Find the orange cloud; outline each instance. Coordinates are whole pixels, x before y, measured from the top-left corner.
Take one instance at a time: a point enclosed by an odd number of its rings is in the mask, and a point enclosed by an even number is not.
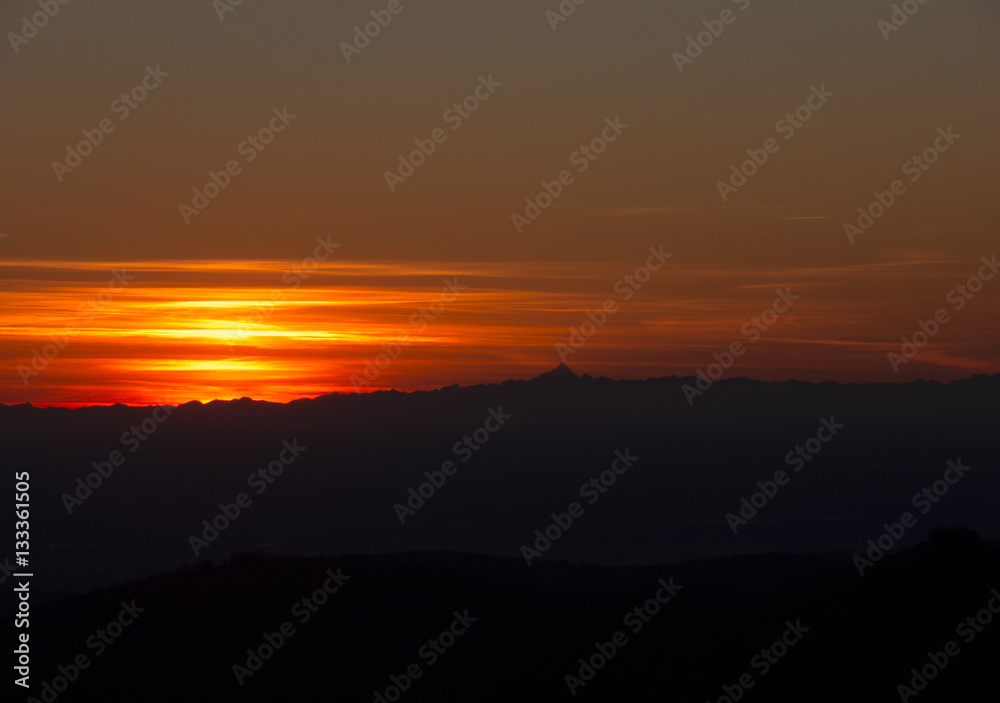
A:
[[[137,404],[243,397],[283,401],[337,391],[349,392],[379,355],[393,351],[392,363],[367,378],[364,387],[413,389],[531,376],[558,363],[555,346],[607,298],[617,298],[621,309],[567,361],[579,371],[627,378],[692,373],[740,336],[740,326],[770,304],[776,288],[790,286],[802,299],[742,358],[731,374],[770,379],[903,380],[920,375],[944,380],[997,368],[996,332],[988,313],[999,291],[984,290],[901,375],[893,375],[884,357],[915,324],[943,305],[943,292],[966,277],[970,264],[928,257],[880,263],[768,271],[747,267],[666,264],[626,302],[617,297],[613,284],[644,260],[628,263],[529,262],[524,264],[327,262],[304,278],[285,277],[296,263],[284,261],[11,262],[0,265],[7,289],[0,295],[0,347],[3,351],[0,402],[76,405],[123,402]],[[136,277],[95,315],[81,319],[78,306],[105,288],[110,269],[126,269]],[[33,355],[74,321],[80,325],[54,359],[24,384],[19,369],[31,366]],[[440,300],[445,278],[458,280],[465,289],[448,303]],[[859,293],[859,280],[885,289],[878,298]]]

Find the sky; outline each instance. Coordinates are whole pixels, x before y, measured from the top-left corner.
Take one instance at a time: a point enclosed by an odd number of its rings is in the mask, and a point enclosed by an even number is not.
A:
[[[15,0],[0,7],[0,86],[7,108],[0,112],[0,403],[66,404],[179,402],[244,396],[283,401],[337,391],[428,388],[530,377],[566,361],[575,371],[620,378],[695,374],[738,341],[748,345],[724,377],[853,381],[949,380],[998,370],[996,315],[1000,285],[978,277],[997,250],[995,234],[1000,3],[984,0],[928,1],[896,28],[889,2],[617,2],[589,0],[556,21],[559,2],[414,0],[363,2],[286,1],[68,2],[42,24],[37,2]],[[949,320],[903,364],[888,358],[941,309]],[[744,325],[771,307],[780,288],[799,298],[751,343]],[[672,255],[625,301],[615,287],[647,263],[651,248]],[[607,299],[619,307],[581,346],[558,351]],[[374,13],[389,20],[365,46],[345,49]],[[369,370],[370,363],[407,333],[411,339],[384,369]],[[889,206],[862,229],[858,210],[876,202],[876,191]],[[463,288],[451,300],[441,300],[448,281]],[[87,132],[97,144],[71,156]]]

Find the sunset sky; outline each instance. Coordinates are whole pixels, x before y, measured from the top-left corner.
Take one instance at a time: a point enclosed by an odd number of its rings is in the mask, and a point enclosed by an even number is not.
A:
[[[947,380],[1000,370],[997,324],[1000,278],[987,282],[959,311],[945,298],[996,254],[1000,97],[1000,3],[988,0],[929,1],[886,39],[878,24],[893,14],[890,1],[665,2],[588,0],[554,30],[545,15],[558,1],[402,0],[402,11],[347,63],[342,44],[390,3],[245,0],[221,18],[211,2],[68,2],[25,42],[10,42],[39,6],[19,0],[0,7],[3,32],[0,193],[0,402],[50,404],[157,403],[247,396],[278,401],[356,389],[350,378],[403,333],[413,342],[364,388],[417,389],[531,377],[560,363],[555,347],[609,297],[621,308],[567,363],[577,372],[623,378],[692,374],[740,339],[742,325],[771,306],[779,287],[801,296],[727,373],[727,377],[854,381]],[[954,314],[928,346],[896,374],[886,358],[941,307]],[[852,244],[843,228],[898,178],[906,192]],[[725,201],[717,184],[772,137],[779,149]],[[736,19],[680,73],[675,55],[725,9]],[[404,182],[390,189],[384,175],[439,128],[445,137]],[[511,222],[563,170],[573,174],[560,196],[527,227]],[[626,302],[614,286],[648,260],[650,246],[673,254]],[[197,216],[181,209],[232,160],[239,170]],[[574,152],[607,132],[607,119],[628,125],[582,172]],[[813,87],[833,94],[789,137],[777,124],[814,95]],[[422,329],[411,322],[413,313],[439,299],[448,279],[466,287]],[[69,172],[53,165],[105,121],[100,143]],[[961,136],[924,171],[910,163],[949,130]],[[307,276],[288,273],[317,251],[317,239],[340,244]],[[62,348],[25,381],[23,369],[54,340]],[[117,100],[147,77],[148,95],[126,112]],[[243,142],[269,124],[283,129],[261,150]],[[450,109],[480,87],[479,107],[458,120]],[[135,278],[94,306],[118,271]],[[256,322],[249,317],[268,299],[276,303]]]

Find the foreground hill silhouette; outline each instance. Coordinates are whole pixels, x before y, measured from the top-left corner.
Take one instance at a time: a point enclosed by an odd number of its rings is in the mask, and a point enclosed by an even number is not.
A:
[[[755,684],[740,697],[748,701],[898,701],[897,687],[956,635],[956,625],[984,608],[1000,582],[1000,546],[965,530],[938,530],[926,542],[887,558],[861,579],[845,555],[752,557],[672,566],[609,568],[554,562],[538,566],[531,584],[520,561],[452,554],[272,558],[244,553],[215,566],[205,563],[51,604],[36,614],[31,631],[47,633],[34,665],[35,675],[48,683],[82,651],[92,659],[58,701],[372,701],[416,661],[422,673],[402,696],[409,701],[607,701],[640,700],[717,701],[748,672]],[[995,689],[995,665],[1000,649],[1000,613],[919,693],[918,701],[983,701],[982,692]],[[628,631],[628,641],[571,697],[566,679],[619,629]],[[623,615],[652,597],[661,578],[682,588],[635,633],[623,626]],[[84,643],[122,609],[122,601],[144,610],[98,655]],[[256,672],[238,681],[233,666],[240,665],[288,620],[296,628]],[[294,616],[294,604],[319,587],[331,571],[347,579],[304,623]],[[455,612],[476,619],[431,663],[417,652],[452,622]],[[753,658],[783,635],[788,623],[808,631],[766,670]]]

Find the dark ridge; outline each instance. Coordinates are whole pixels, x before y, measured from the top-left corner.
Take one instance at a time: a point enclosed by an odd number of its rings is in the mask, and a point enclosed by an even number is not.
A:
[[[904,682],[950,639],[961,642],[961,652],[920,693],[918,701],[976,701],[993,688],[1000,638],[996,623],[983,629],[968,643],[955,634],[957,625],[986,607],[1000,582],[999,546],[966,533],[945,530],[915,548],[885,558],[863,579],[847,564],[811,577],[757,591],[706,587],[674,565],[621,571],[615,583],[599,568],[568,564],[548,565],[559,577],[534,584],[502,576],[526,568],[514,561],[450,555],[418,564],[392,557],[272,558],[243,553],[215,566],[205,562],[170,573],[67,599],[33,611],[32,632],[60,633],[32,652],[33,683],[49,682],[81,652],[91,654],[91,663],[59,697],[59,701],[256,701],[371,700],[416,661],[423,674],[409,684],[404,701],[545,702],[571,699],[565,676],[580,676],[580,658],[589,658],[619,630],[628,641],[576,691],[575,700],[609,702],[631,700],[716,701],[746,673],[755,681],[748,699],[781,703],[891,700]],[[84,645],[88,638],[131,602],[144,610],[98,658]],[[423,645],[449,627],[456,612],[477,619],[431,665],[419,653]],[[656,595],[660,578],[682,588],[636,628],[623,619]],[[311,613],[300,603],[338,570],[344,585]],[[239,684],[233,666],[247,667],[249,653],[265,644],[265,634],[278,646]],[[790,625],[799,631],[762,674],[759,653],[781,639]],[[603,588],[587,592],[575,586],[597,581]],[[284,638],[275,637],[284,622],[295,629]]]

